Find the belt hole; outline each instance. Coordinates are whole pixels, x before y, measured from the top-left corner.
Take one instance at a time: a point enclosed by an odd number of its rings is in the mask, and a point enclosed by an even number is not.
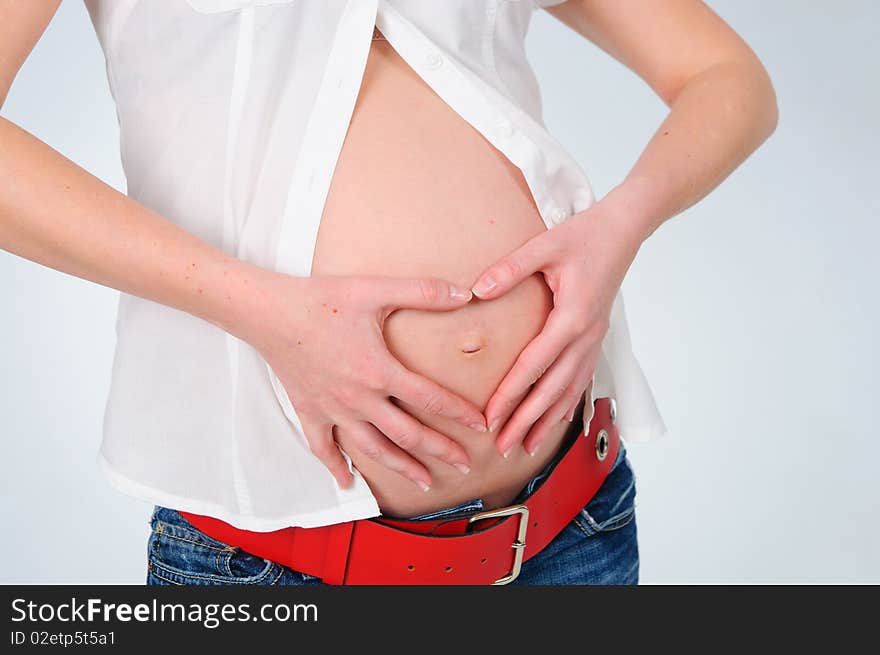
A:
[[[481,559],[481,564],[485,564],[487,561],[487,557],[486,559],[485,557]]]
[[[533,524],[533,527],[537,527],[538,526],[538,522],[536,520]]]
[[[414,565],[411,564],[406,568],[410,571],[414,571],[415,569]]]
[[[447,572],[451,572],[453,567],[449,565],[448,564],[445,568],[446,573]]]

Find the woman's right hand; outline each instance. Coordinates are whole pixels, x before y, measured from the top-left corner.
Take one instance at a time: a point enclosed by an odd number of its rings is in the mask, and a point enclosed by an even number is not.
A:
[[[404,475],[426,491],[432,482],[427,468],[413,455],[437,457],[467,473],[469,462],[468,454],[458,443],[421,423],[390,400],[390,395],[434,415],[452,418],[477,431],[486,432],[485,418],[474,404],[404,367],[388,350],[383,335],[383,323],[394,310],[404,308],[445,311],[462,307],[470,301],[473,293],[438,278],[406,279],[382,276],[325,276],[297,277],[266,270],[258,286],[265,310],[259,317],[252,317],[249,342],[260,352],[283,385],[302,424],[311,451],[323,462],[343,489],[353,482],[348,466],[335,442],[334,425],[345,431],[365,455]]]

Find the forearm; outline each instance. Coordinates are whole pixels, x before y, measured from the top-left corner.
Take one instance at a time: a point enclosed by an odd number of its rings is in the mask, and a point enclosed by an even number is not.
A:
[[[760,64],[727,63],[712,67],[685,84],[670,105],[671,111],[660,126],[623,182],[608,193],[600,202],[636,243],[641,243],[664,222],[699,201],[720,183],[773,133],[777,119],[776,97],[771,82]]]
[[[14,124],[0,117],[0,248],[40,264],[91,281],[188,312],[242,338],[248,338],[256,312],[265,305],[260,279],[270,272],[233,257],[203,241],[106,184]]]

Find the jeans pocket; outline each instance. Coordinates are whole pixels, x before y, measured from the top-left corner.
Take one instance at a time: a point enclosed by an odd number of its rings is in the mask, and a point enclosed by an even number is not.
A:
[[[147,584],[163,585],[276,585],[283,576],[287,578],[302,576],[301,584],[315,578],[292,570],[275,562],[252,554],[238,547],[226,544],[202,532],[187,522],[175,510],[157,506],[151,520],[151,531],[148,541],[148,565]]]
[[[631,523],[635,517],[636,484],[634,471],[626,454],[625,448],[622,443],[616,461],[605,480],[597,492],[575,517],[573,522],[586,537],[619,529]]]

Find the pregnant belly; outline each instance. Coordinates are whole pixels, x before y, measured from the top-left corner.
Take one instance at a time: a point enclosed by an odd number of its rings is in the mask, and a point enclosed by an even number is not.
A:
[[[386,41],[374,41],[367,61],[364,80],[334,174],[321,221],[312,268],[312,275],[388,275],[398,277],[438,276],[468,288],[484,268],[546,229],[519,169],[434,93]],[[539,333],[552,307],[552,295],[541,274],[534,274],[503,297],[490,301],[472,300],[467,306],[448,312],[400,309],[389,316],[383,332],[390,351],[409,369],[431,379],[483,408],[526,344]],[[495,433],[479,433],[448,419],[435,417],[395,398],[396,404],[422,422],[461,444],[471,456],[471,472],[465,476],[448,464],[432,458],[422,460],[432,475],[432,485],[427,494],[407,479],[363,455],[342,428],[337,430],[338,442],[367,481],[384,515],[407,517],[453,505],[475,497],[483,498],[487,509],[509,504],[521,487],[551,459],[571,424],[564,420],[557,424],[534,458],[518,447],[505,460],[494,448]]]

